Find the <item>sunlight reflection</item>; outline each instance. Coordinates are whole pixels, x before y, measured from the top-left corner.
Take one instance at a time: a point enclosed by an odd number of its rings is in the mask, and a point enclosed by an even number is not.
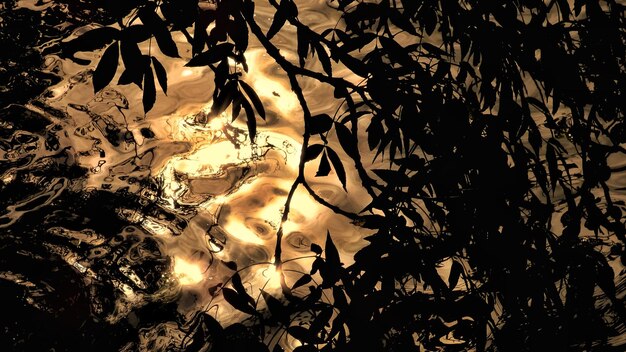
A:
[[[178,280],[180,284],[184,286],[197,284],[203,280],[204,276],[199,266],[184,260],[178,257],[174,257],[174,273]]]

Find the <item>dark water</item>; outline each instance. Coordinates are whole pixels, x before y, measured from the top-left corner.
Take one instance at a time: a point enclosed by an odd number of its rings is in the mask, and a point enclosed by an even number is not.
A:
[[[141,93],[136,87],[112,85],[94,96],[90,77],[101,52],[79,53],[79,57],[92,63],[86,66],[58,56],[54,44],[112,20],[113,13],[88,1],[13,1],[0,6],[0,201],[0,308],[0,346],[18,350],[90,350],[161,351],[184,350],[189,323],[196,312],[209,311],[225,326],[244,317],[208,293],[210,287],[225,280],[231,272],[221,261],[236,261],[240,267],[251,265],[243,277],[253,293],[262,287],[271,292],[280,290],[271,264],[276,233],[287,192],[295,176],[300,151],[301,111],[280,70],[254,42],[247,53],[251,71],[245,79],[259,92],[269,114],[254,147],[249,144],[243,125],[229,123],[227,118],[207,124],[198,123],[211,104],[213,75],[207,70],[183,67],[184,61],[160,58],[169,73],[169,96],[159,91],[155,107],[145,116],[141,107]],[[323,244],[327,229],[332,232],[346,266],[352,262],[352,254],[362,247],[367,232],[318,204],[303,190],[298,191],[285,230],[284,259],[305,257],[312,242]],[[357,175],[348,172],[348,193],[344,192],[335,177],[313,178],[314,170],[307,170],[312,185],[323,198],[350,211],[360,211],[370,200],[357,186]],[[300,17],[318,31],[335,24],[339,16],[322,0],[299,1]],[[313,114],[334,112],[338,106],[329,88],[302,81]],[[295,58],[295,30],[285,29],[275,38],[286,58]],[[294,271],[308,271],[311,258],[289,261],[285,268],[288,282],[299,276]],[[626,174],[620,173],[610,179],[616,199],[622,199]],[[274,12],[257,3],[257,21],[267,28]],[[623,282],[623,265],[616,259],[610,261],[618,281]],[[177,39],[183,58],[191,56],[182,36]],[[622,346],[626,341],[623,334],[616,333],[609,343]],[[294,340],[285,339],[280,343],[289,351]],[[611,160],[613,167],[626,165],[625,160]],[[446,261],[438,271],[445,277],[448,265]],[[607,254],[614,239],[605,238]],[[336,75],[348,74],[337,66]]]

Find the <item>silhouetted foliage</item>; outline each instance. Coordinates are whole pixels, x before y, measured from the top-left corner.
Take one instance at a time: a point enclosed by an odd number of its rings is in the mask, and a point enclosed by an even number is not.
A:
[[[625,6],[615,1],[488,1],[382,0],[374,2],[334,0],[342,21],[319,33],[308,27],[294,0],[269,1],[276,11],[267,34],[256,24],[253,0],[179,1],[143,1],[138,1],[118,29],[100,27],[62,45],[68,58],[78,51],[105,48],[93,76],[95,92],[111,83],[121,57],[125,69],[117,84],[135,84],[143,88],[144,111],[150,111],[156,99],[154,73],[163,91],[167,92],[167,74],[153,54],[143,54],[136,45],[147,39],[166,56],[180,56],[170,32],[181,31],[193,49],[187,66],[208,66],[216,75],[210,119],[232,108],[232,118],[237,120],[243,107],[251,141],[256,137],[256,117],[265,118],[263,103],[240,73],[248,70],[244,54],[251,33],[285,72],[302,108],[305,129],[300,167],[285,208],[284,223],[294,190],[301,185],[308,186],[304,173],[304,163],[317,163],[317,177],[327,177],[333,169],[344,189],[363,186],[373,201],[357,215],[328,204],[332,209],[373,232],[350,266],[344,266],[329,232],[324,246],[310,245],[315,257],[311,270],[294,283],[282,281],[283,298],[261,291],[263,306],[243,286],[235,264],[224,264],[236,273],[210,294],[222,296],[235,308],[251,316],[245,323],[223,328],[206,314],[200,316],[188,351],[202,350],[211,338],[210,350],[282,350],[264,335],[265,327],[277,328],[303,343],[295,351],[427,350],[553,350],[603,348],[610,330],[626,319],[623,299],[618,296],[606,247],[614,236],[625,245],[624,201],[613,199],[608,187],[613,172],[607,160],[624,153],[625,140]],[[306,77],[331,86],[345,108],[334,115],[311,115],[296,76]],[[289,24],[297,28],[297,63],[287,60],[270,40]],[[363,78],[359,84],[332,75],[338,64]],[[389,163],[387,168],[367,170],[362,160],[371,154]],[[287,268],[281,257],[282,225],[277,234],[276,267]],[[345,169],[356,168],[361,184],[348,184]],[[595,308],[601,294],[611,302],[610,313]],[[321,72],[306,67],[307,60],[320,60]],[[436,270],[447,262],[450,274],[445,278]],[[361,136],[366,135],[369,152],[358,147]],[[343,150],[332,149],[328,139],[336,139]],[[611,255],[625,257],[621,244]],[[365,133],[359,131],[359,123],[367,125]]]

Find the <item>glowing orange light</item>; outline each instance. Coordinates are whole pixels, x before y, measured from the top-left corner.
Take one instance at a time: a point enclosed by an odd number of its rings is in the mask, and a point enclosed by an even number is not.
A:
[[[180,284],[184,286],[197,284],[203,280],[204,276],[199,266],[184,260],[178,257],[174,257],[174,273],[178,280]]]

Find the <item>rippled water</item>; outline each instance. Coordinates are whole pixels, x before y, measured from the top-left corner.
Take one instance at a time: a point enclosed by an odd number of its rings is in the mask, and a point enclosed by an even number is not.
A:
[[[211,70],[182,67],[186,60],[171,60],[153,52],[165,66],[169,76],[169,95],[158,92],[156,106],[145,116],[142,110],[141,91],[135,86],[110,86],[94,96],[90,77],[101,52],[76,54],[92,63],[86,67],[51,53],[24,69],[54,78],[35,87],[45,91],[34,99],[2,109],[0,177],[3,208],[0,218],[1,243],[0,282],[14,304],[26,305],[21,313],[7,317],[8,337],[19,350],[51,345],[61,349],[89,346],[96,340],[111,349],[169,350],[181,346],[185,333],[180,323],[209,308],[224,326],[245,317],[208,293],[210,287],[225,280],[233,273],[220,261],[235,261],[240,267],[251,266],[241,274],[254,293],[263,286],[270,291],[279,289],[278,276],[271,265],[277,230],[288,190],[296,176],[303,127],[300,108],[279,67],[266,55],[258,43],[252,42],[246,56],[251,70],[244,79],[256,89],[267,108],[267,121],[260,125],[256,145],[250,145],[244,124],[231,124],[227,115],[208,124],[198,123],[211,104],[213,78]],[[350,264],[353,253],[363,245],[363,230],[315,202],[302,188],[296,193],[288,221],[284,226],[284,269],[288,282],[300,276],[296,271],[308,271],[311,242],[323,244],[327,229],[331,231],[346,264]],[[66,12],[83,3],[18,1],[13,9],[3,8],[5,18],[26,17],[29,24],[38,22],[29,16],[48,18],[65,14],[67,22],[41,21],[56,31],[50,40],[57,41],[65,36],[74,37],[98,25],[74,21]],[[325,199],[350,211],[360,211],[368,201],[355,185],[356,175],[348,174],[348,193],[343,191],[335,176],[313,178],[314,170],[306,170],[313,188]],[[322,1],[300,1],[300,15],[314,28],[320,30],[336,22],[339,16]],[[301,81],[313,114],[334,112],[338,107],[330,89],[309,81]],[[295,58],[295,29],[286,27],[274,40],[288,59]],[[262,27],[268,28],[274,12],[263,2],[257,4],[257,20]],[[191,55],[182,35],[175,37],[184,59]],[[45,37],[35,52],[46,50]],[[82,338],[67,336],[80,331]]]
[[[280,289],[272,264],[275,236],[288,190],[296,176],[302,130],[300,107],[280,69],[253,40],[247,54],[250,70],[245,79],[259,92],[268,113],[267,121],[260,124],[256,145],[249,144],[245,126],[226,117],[205,124],[198,122],[211,105],[213,78],[211,70],[182,67],[191,54],[182,34],[177,39],[183,60],[172,60],[158,55],[169,74],[168,96],[158,90],[156,106],[145,116],[142,110],[141,91],[135,86],[110,86],[94,96],[90,77],[101,52],[77,54],[92,63],[86,67],[52,54],[31,62],[25,77],[37,77],[33,84],[9,83],[23,96],[39,94],[34,100],[22,101],[9,94],[3,98],[14,103],[0,110],[0,234],[0,290],[9,304],[25,306],[19,313],[4,315],[5,342],[27,350],[49,345],[62,349],[93,346],[94,342],[109,350],[165,351],[180,348],[185,338],[185,323],[200,311],[209,310],[224,326],[245,317],[208,293],[210,288],[233,273],[221,261],[235,261],[240,268],[250,266],[243,274],[253,293],[263,286],[270,291]],[[299,277],[298,271],[308,271],[310,243],[323,244],[327,229],[332,233],[344,263],[351,264],[353,254],[364,245],[365,231],[315,202],[302,188],[297,191],[285,230],[283,246],[287,282]],[[38,35],[36,53],[44,51],[49,40],[58,41],[65,35],[77,36],[96,25],[70,15],[90,8],[81,1],[22,1],[14,9],[2,8],[5,23],[33,24],[40,17],[50,34]],[[312,186],[324,199],[349,211],[359,212],[370,200],[356,184],[357,176],[348,168],[348,193],[344,192],[334,175],[315,179],[313,169],[306,171]],[[299,0],[300,17],[318,32],[335,24],[339,15],[323,0]],[[334,112],[339,106],[330,89],[310,81],[301,81],[313,114]],[[274,39],[287,59],[295,59],[295,29],[287,27]],[[274,13],[265,2],[257,3],[257,21],[267,29]],[[622,172],[611,179],[615,194],[621,194],[625,176]],[[611,261],[617,275],[623,270],[618,261]],[[17,57],[14,62],[12,73],[22,69]],[[333,68],[336,75],[349,74],[338,67]],[[66,16],[65,21],[50,21],[57,16]],[[623,166],[624,160],[614,160],[614,166]],[[280,342],[289,350],[289,341]],[[31,49],[23,55],[33,57]]]

